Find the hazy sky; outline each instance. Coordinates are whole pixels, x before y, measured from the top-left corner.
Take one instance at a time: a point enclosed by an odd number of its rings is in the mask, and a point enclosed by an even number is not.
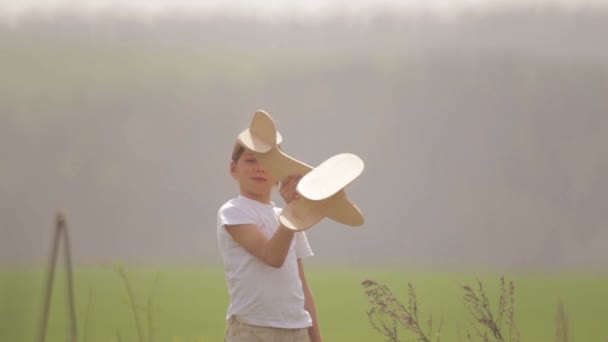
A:
[[[18,14],[29,9],[51,9],[64,6],[89,10],[105,9],[109,7],[132,8],[139,10],[155,12],[170,9],[199,9],[234,8],[252,10],[273,13],[293,12],[314,14],[338,8],[354,11],[366,11],[373,7],[385,5],[402,8],[408,10],[417,10],[447,12],[485,8],[499,6],[524,6],[528,7],[545,6],[556,6],[571,8],[578,8],[588,6],[606,6],[606,0],[319,0],[297,1],[267,0],[261,1],[249,0],[109,0],[0,0],[0,11]]]

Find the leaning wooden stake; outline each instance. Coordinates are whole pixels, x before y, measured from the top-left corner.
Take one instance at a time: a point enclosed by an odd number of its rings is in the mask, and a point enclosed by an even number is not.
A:
[[[65,218],[62,213],[58,213],[56,217],[56,222],[47,279],[45,290],[40,332],[38,341],[42,342],[46,341],[47,323],[48,323],[54,277],[60,240],[63,236],[65,261],[67,281],[68,303],[70,319],[70,336],[68,341],[73,342],[77,342],[77,323],[75,307],[71,256],[68,232]]]

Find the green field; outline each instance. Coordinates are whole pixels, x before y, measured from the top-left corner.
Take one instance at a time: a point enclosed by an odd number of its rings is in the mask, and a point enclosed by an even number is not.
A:
[[[369,306],[360,283],[367,278],[388,284],[400,298],[406,300],[408,280],[416,287],[420,309],[424,316],[432,312],[435,322],[443,315],[442,341],[457,341],[460,333],[463,337],[469,327],[469,316],[462,302],[461,284],[474,284],[477,279],[483,281],[492,299],[496,302],[500,275],[485,274],[359,269],[322,268],[310,266],[308,270],[309,281],[315,294],[323,331],[326,341],[383,341],[382,337],[371,328],[365,313]],[[152,330],[156,341],[221,341],[224,329],[224,316],[228,300],[222,271],[219,267],[145,267],[125,269],[136,293],[142,328],[149,335],[149,319],[146,309],[157,279],[156,294],[153,298]],[[607,341],[608,331],[604,327],[608,317],[608,276],[584,274],[521,274],[505,276],[516,283],[516,320],[520,328],[522,341],[553,341],[555,332],[555,315],[558,298],[562,298],[570,317],[574,341]],[[123,341],[137,341],[136,325],[124,284],[117,271],[111,267],[93,268],[78,268],[75,272],[75,285],[79,333],[81,340],[86,332],[88,341],[115,341],[118,331]],[[41,269],[4,268],[0,271],[0,284],[2,304],[0,308],[0,341],[34,341],[39,327],[43,288],[46,273]],[[68,329],[64,273],[57,273],[48,332],[48,341],[65,341]]]

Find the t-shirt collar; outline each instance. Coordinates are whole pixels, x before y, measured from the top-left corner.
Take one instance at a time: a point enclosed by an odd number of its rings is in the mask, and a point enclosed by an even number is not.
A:
[[[250,203],[268,208],[273,208],[275,207],[275,203],[272,201],[269,202],[271,203],[266,204],[253,199],[247,197],[242,195],[239,195],[238,198],[240,198]]]

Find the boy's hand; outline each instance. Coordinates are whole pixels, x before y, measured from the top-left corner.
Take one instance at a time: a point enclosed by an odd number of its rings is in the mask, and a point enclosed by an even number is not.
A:
[[[296,191],[296,187],[299,181],[303,177],[300,175],[289,175],[281,182],[280,186],[279,191],[282,197],[288,205],[292,201],[300,197]]]

